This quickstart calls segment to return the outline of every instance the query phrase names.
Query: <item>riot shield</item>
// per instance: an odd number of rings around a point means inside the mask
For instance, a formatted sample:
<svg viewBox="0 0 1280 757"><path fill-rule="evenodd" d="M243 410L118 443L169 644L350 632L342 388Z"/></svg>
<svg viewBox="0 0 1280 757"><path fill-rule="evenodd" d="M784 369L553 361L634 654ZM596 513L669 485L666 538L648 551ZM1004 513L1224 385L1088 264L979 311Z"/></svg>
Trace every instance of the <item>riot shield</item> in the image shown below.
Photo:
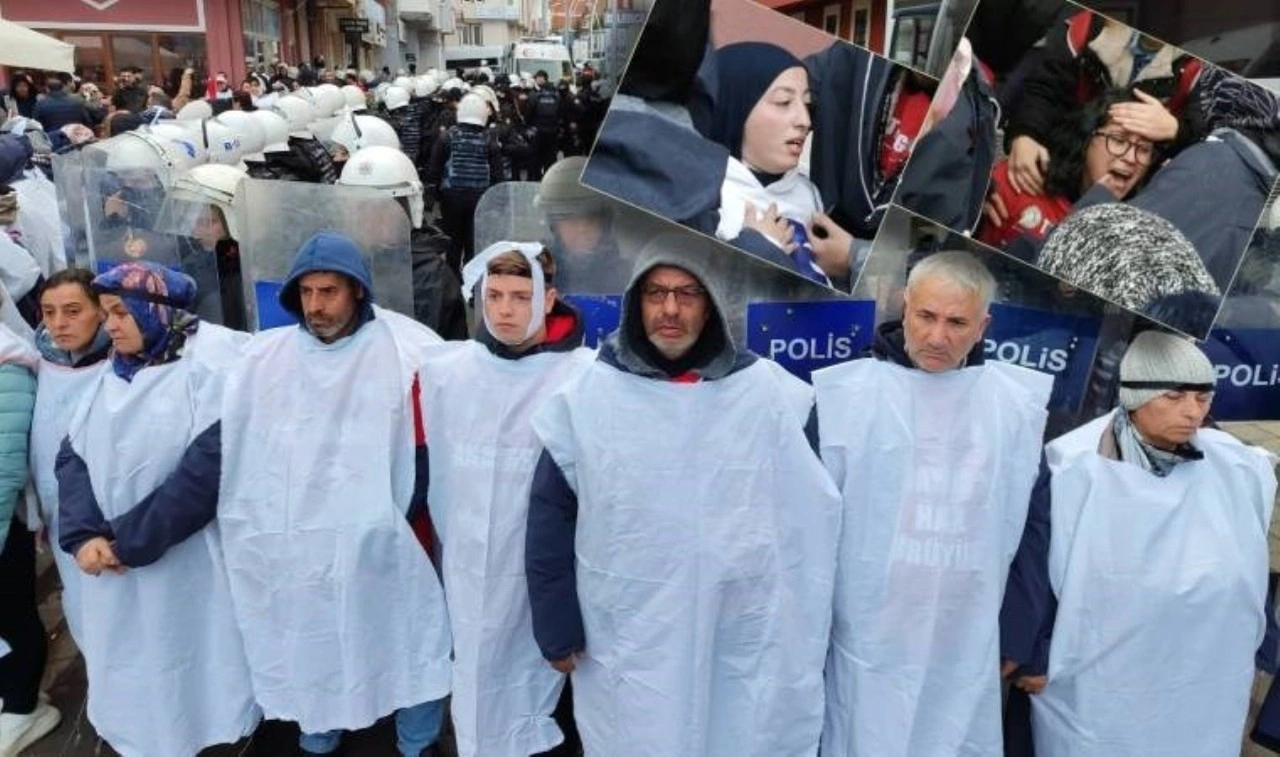
<svg viewBox="0 0 1280 757"><path fill-rule="evenodd" d="M52 157L53 178L57 197L57 209L63 229L64 252L68 262L77 267L89 267L88 222L86 218L84 156L82 150L72 150Z"/></svg>
<svg viewBox="0 0 1280 757"><path fill-rule="evenodd" d="M929 255L942 250L966 250L981 260L996 279L997 287L990 310L992 320L984 335L983 344L986 359L1012 363L1053 375L1056 379L1050 402L1049 437L1065 431L1094 416L1082 408L1100 357L1105 321L1114 309L1107 301L1065 284L1056 278L917 215L894 206L887 214L853 297L874 304L874 324L902 318L903 308L902 296L910 267Z"/></svg>
<svg viewBox="0 0 1280 757"><path fill-rule="evenodd" d="M296 323L296 319L282 309L278 296L297 251L311 236L322 231L333 231L351 237L365 254L371 270L375 302L382 307L414 317L409 215L399 203L378 190L356 187L247 179L239 186L245 210L239 238L245 291L245 302L252 329L257 330Z"/></svg>
<svg viewBox="0 0 1280 757"><path fill-rule="evenodd" d="M177 239L158 230L157 225L163 205L175 178L186 166L177 155L176 144L158 137L127 133L83 148L83 211L87 232L89 268L98 274L122 262L143 259L180 269Z"/></svg>
<svg viewBox="0 0 1280 757"><path fill-rule="evenodd" d="M172 240L176 258L174 266L194 279L196 284L196 300L191 309L202 319L240 330L249 328L243 298L243 283L239 281L241 259L229 216L233 211L230 206L186 193L174 187L170 192L155 224L155 231L165 239Z"/></svg>
<svg viewBox="0 0 1280 757"><path fill-rule="evenodd" d="M631 280L634 258L647 243L665 232L675 232L682 256L698 259L720 279L717 283L724 299L720 304L737 344L746 344L748 305L753 301L794 302L841 300L841 296L830 290L813 287L770 265L741 254L714 239L688 231L587 188L564 201L541 195L538 182L507 182L488 189L477 206L475 231L478 250L500 240L541 241L552 253L556 263L555 284L561 295L582 313L588 346L594 346L617 327L620 318L622 297Z"/></svg>

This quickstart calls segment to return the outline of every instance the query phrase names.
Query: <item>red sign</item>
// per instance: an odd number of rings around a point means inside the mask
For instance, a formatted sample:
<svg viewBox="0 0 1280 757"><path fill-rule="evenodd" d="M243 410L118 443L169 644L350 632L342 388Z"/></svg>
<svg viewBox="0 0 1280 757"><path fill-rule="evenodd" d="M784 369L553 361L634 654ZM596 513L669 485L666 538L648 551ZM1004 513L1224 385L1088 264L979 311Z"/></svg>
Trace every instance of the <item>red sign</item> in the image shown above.
<svg viewBox="0 0 1280 757"><path fill-rule="evenodd" d="M148 31L171 30L203 30L205 25L204 2L224 2L228 0L167 0L161 3L150 0L60 0L53 2L46 0L4 0L4 18L31 27L50 29L108 29Z"/></svg>

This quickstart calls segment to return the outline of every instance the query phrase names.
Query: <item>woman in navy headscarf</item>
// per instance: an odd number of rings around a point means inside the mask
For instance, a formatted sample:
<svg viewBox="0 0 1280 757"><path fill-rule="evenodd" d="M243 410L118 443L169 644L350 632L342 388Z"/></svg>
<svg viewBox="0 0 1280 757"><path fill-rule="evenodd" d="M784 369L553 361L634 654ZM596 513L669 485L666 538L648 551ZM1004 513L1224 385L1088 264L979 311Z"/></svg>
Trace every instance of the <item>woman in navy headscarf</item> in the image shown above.
<svg viewBox="0 0 1280 757"><path fill-rule="evenodd" d="M73 413L57 459L59 544L88 576L80 583L80 631L76 639L84 655L89 682L88 717L100 735L123 755L193 755L211 745L235 741L253 731L259 719L213 520L217 499L199 495L210 478L217 479L221 448L219 414L223 379L246 336L198 319L191 311L196 286L188 276L154 264L133 261L116 267L91 281L106 317L105 328L113 343L110 358Z"/></svg>
<svg viewBox="0 0 1280 757"><path fill-rule="evenodd" d="M748 230L759 233L783 254L770 257L815 282L831 285L815 251L833 241L845 255L852 238L826 216L818 189L799 168L811 127L809 78L803 63L788 51L766 42L745 42L725 46L716 52L718 90L710 137L730 151L731 156L722 189L717 237L732 241Z"/></svg>

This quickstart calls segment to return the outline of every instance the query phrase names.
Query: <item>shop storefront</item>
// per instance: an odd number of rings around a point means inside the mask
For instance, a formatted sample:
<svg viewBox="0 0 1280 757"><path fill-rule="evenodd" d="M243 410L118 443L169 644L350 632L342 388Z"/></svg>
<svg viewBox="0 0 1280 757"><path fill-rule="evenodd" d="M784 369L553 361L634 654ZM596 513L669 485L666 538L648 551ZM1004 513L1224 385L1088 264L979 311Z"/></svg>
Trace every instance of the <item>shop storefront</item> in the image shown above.
<svg viewBox="0 0 1280 757"><path fill-rule="evenodd" d="M144 81L172 88L186 67L194 68L202 78L206 73L222 71L233 77L243 76L246 70L246 53L256 55L258 49L280 50L282 41L281 0L63 0L4 0L3 17L76 45L76 75L110 89L116 73L129 66L142 69ZM251 30L242 23L245 17L252 19Z"/></svg>

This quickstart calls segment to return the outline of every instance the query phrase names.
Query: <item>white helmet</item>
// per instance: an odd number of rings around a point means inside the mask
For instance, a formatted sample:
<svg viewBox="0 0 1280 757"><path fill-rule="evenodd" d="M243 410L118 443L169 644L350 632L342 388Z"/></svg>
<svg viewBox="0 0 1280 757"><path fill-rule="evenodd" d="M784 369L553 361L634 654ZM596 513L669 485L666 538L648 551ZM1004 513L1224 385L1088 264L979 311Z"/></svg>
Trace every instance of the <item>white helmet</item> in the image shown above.
<svg viewBox="0 0 1280 757"><path fill-rule="evenodd" d="M489 82L494 80L494 75L491 69L487 66L482 66L478 71L479 75L486 78Z"/></svg>
<svg viewBox="0 0 1280 757"><path fill-rule="evenodd" d="M182 163L187 166L199 165L207 162L208 156L203 140L199 135L199 122L166 120L144 126L140 131L165 141L171 148L182 154Z"/></svg>
<svg viewBox="0 0 1280 757"><path fill-rule="evenodd" d="M367 109L366 95L362 89L355 85L348 84L343 86L341 89L347 108L353 111L363 111Z"/></svg>
<svg viewBox="0 0 1280 757"><path fill-rule="evenodd" d="M489 106L483 97L474 93L467 93L460 101L457 110L457 123L468 124L482 127L486 125L489 119Z"/></svg>
<svg viewBox="0 0 1280 757"><path fill-rule="evenodd" d="M352 154L345 164L337 184L351 186L362 186L381 190L393 197L407 197L413 228L421 227L423 220L423 189L413 162L398 149L386 146L368 146Z"/></svg>
<svg viewBox="0 0 1280 757"><path fill-rule="evenodd" d="M472 88L471 93L479 96L485 100L494 115L498 114L500 110L500 101L495 91L487 85L478 85Z"/></svg>
<svg viewBox="0 0 1280 757"><path fill-rule="evenodd" d="M464 92L469 91L470 87L461 79L455 77L446 80L441 86L441 89L448 91L448 90L457 89Z"/></svg>
<svg viewBox="0 0 1280 757"><path fill-rule="evenodd" d="M508 81L509 86L515 87L520 85L521 80L519 75L515 73L511 73L507 75Z"/></svg>
<svg viewBox="0 0 1280 757"><path fill-rule="evenodd" d="M202 122L201 131L202 141L208 153L208 161L212 163L235 166L239 164L243 153L242 143L239 134L229 126L215 119L208 119Z"/></svg>
<svg viewBox="0 0 1280 757"><path fill-rule="evenodd" d="M311 138L312 134L309 128L310 123L315 120L315 110L307 101L294 95L289 95L279 99L273 109L288 123L288 135L304 138Z"/></svg>
<svg viewBox="0 0 1280 757"><path fill-rule="evenodd" d="M170 195L173 199L192 203L217 205L222 209L228 232L233 239L239 239L238 216L234 213L239 185L247 176L243 170L232 166L219 164L210 164L195 167L177 178L174 183Z"/></svg>
<svg viewBox="0 0 1280 757"><path fill-rule="evenodd" d="M414 82L414 95L419 98L424 98L429 96L436 90L435 83L430 77L424 76L418 76Z"/></svg>
<svg viewBox="0 0 1280 757"><path fill-rule="evenodd" d="M215 119L232 129L241 139L242 158L261 160L263 149L266 143L266 134L263 125L249 112L234 110L228 110L219 115Z"/></svg>
<svg viewBox="0 0 1280 757"><path fill-rule="evenodd" d="M112 172L146 171L154 174L164 186L171 186L174 179L183 171L193 166L195 158L188 146L156 134L130 131L91 146L85 149L103 150L106 154L105 168Z"/></svg>
<svg viewBox="0 0 1280 757"><path fill-rule="evenodd" d="M408 92L412 92L414 88L413 80L403 74L396 77L392 82L393 86L399 87L406 90Z"/></svg>
<svg viewBox="0 0 1280 757"><path fill-rule="evenodd" d="M382 119L372 115L358 115L353 113L344 117L331 134L331 140L345 148L349 155L354 155L357 151L370 146L384 146L400 150L400 144L398 135L392 126Z"/></svg>
<svg viewBox="0 0 1280 757"><path fill-rule="evenodd" d="M410 101L409 91L407 89L394 85L386 91L384 98L384 102L388 111L392 111L407 106Z"/></svg>
<svg viewBox="0 0 1280 757"><path fill-rule="evenodd" d="M213 110L211 104L202 99L197 99L189 102L180 109L176 116L178 120L186 120L197 121L209 118L213 116Z"/></svg>
<svg viewBox="0 0 1280 757"><path fill-rule="evenodd" d="M318 118L326 118L333 115L347 104L346 96L337 85L330 83L324 83L317 86L315 90L315 106Z"/></svg>
<svg viewBox="0 0 1280 757"><path fill-rule="evenodd" d="M276 152L284 152L289 150L288 141L289 126L284 117L274 110L259 109L248 113L263 127L264 139L263 153Z"/></svg>

